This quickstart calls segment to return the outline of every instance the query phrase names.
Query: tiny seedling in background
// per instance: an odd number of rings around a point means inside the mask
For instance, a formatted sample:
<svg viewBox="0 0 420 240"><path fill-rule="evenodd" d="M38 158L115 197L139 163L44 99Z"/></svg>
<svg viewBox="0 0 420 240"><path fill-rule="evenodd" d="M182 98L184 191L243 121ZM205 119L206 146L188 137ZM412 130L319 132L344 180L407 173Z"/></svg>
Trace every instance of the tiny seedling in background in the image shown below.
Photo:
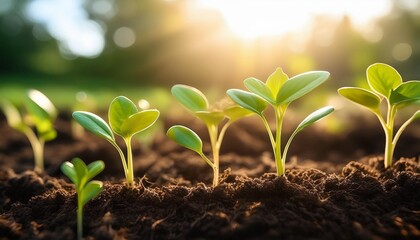
<svg viewBox="0 0 420 240"><path fill-rule="evenodd" d="M402 133L411 122L420 118L420 110L416 111L406 122L404 122L394 136L394 124L397 111L411 105L420 105L420 81L408 81L403 83L400 74L392 67L386 64L380 63L375 63L367 68L367 79L370 89L354 87L343 87L338 90L339 94L351 101L365 107L378 117L385 133L386 142L385 145L384 164L386 168L392 165L394 150L398 140ZM380 110L381 103L385 98L386 106L387 104L386 116L383 116Z"/></svg>
<svg viewBox="0 0 420 240"><path fill-rule="evenodd" d="M288 149L292 140L298 132L334 111L332 107L328 106L315 111L303 120L289 138L282 153L281 146L281 133L282 125L286 110L290 103L298 99L313 90L329 78L329 73L325 71L317 71L307 72L293 77L289 79L287 75L283 72L279 67L274 73L270 75L265 83L255 78L248 78L243 81L249 92L237 89L231 89L227 91L228 96L237 104L255 113L261 118L268 133L274 154L278 176L284 175L285 169L285 162ZM264 113L269 104L274 108L276 123L276 136L274 137Z"/></svg>
<svg viewBox="0 0 420 240"><path fill-rule="evenodd" d="M109 125L100 117L92 113L83 111L77 111L73 113L73 118L86 129L96 135L106 140L112 144L118 152L121 158L126 180L129 187L134 187L134 180L133 163L131 141L132 137L137 133L143 131L153 125L159 116L159 110L153 109L139 111L134 103L124 96L118 96L111 102L108 113ZM114 133L122 137L127 147L127 158L124 154L116 142L114 135Z"/></svg>
<svg viewBox="0 0 420 240"><path fill-rule="evenodd" d="M56 138L57 134L56 130L54 128L54 123L57 116L57 112L56 109L50 100L38 90L28 90L28 97L24 103L26 110L22 115L19 111L13 104L6 100L1 101L1 107L6 117L8 124L13 128L27 136L33 150L35 165L35 170L40 172L44 171L44 147L45 143Z"/></svg>
<svg viewBox="0 0 420 240"><path fill-rule="evenodd" d="M90 180L104 170L105 166L104 162L99 160L93 162L86 166L86 165L80 158L74 158L71 163L67 161L62 164L61 167L62 172L75 184L77 196L77 238L82 240L83 234L83 208L86 203L90 200L94 198L102 191L103 187L103 182L94 180L90 182Z"/></svg>
<svg viewBox="0 0 420 240"><path fill-rule="evenodd" d="M173 96L186 108L198 118L204 122L208 130L212 149L213 161L206 157L202 150L202 141L198 135L190 129L186 127L178 125L172 126L167 132L168 137L175 141L180 145L196 152L213 168L213 186L217 186L219 182L219 157L221 145L226 131L231 124L237 120L252 114L253 113L235 104L221 104L217 107L210 107L206 96L196 88L179 84L172 87L171 91ZM220 133L219 130L219 125L221 125Z"/></svg>

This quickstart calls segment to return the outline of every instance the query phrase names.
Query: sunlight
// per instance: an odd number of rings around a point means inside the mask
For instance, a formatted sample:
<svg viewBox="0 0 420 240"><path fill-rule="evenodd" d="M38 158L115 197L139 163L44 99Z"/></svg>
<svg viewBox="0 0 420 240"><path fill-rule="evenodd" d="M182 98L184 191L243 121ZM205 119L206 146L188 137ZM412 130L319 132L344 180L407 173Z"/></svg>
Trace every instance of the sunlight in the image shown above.
<svg viewBox="0 0 420 240"><path fill-rule="evenodd" d="M390 11L391 5L390 0L367 1L358 0L354 1L338 0L321 0L317 1L303 0L288 1L268 0L229 1L223 0L198 0L198 4L203 7L219 11L232 32L245 39L253 39L266 36L277 36L296 31L305 27L310 26L313 19L318 16L325 15L332 17L339 20L344 16L348 16L356 28L360 27L384 15Z"/></svg>

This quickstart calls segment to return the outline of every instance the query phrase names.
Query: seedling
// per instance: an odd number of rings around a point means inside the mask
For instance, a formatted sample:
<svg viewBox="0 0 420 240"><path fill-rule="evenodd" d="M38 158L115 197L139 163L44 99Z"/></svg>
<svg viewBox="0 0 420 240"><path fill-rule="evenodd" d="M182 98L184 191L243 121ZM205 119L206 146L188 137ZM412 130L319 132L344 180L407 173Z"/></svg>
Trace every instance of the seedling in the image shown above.
<svg viewBox="0 0 420 240"><path fill-rule="evenodd" d="M244 84L250 92L237 89L231 89L227 91L228 96L236 103L245 108L255 113L261 118L268 133L274 154L276 165L277 175L282 176L285 172L285 162L288 150L292 140L298 132L334 111L332 107L328 106L320 109L312 113L303 120L297 127L289 138L282 153L281 146L281 132L283 120L288 106L292 102L310 92L324 82L329 78L329 73L325 71L317 71L307 72L290 78L283 72L281 68L277 68L275 72L270 75L265 83L255 78L248 78L244 80ZM273 106L276 122L275 138L271 130L264 112L269 105Z"/></svg>
<svg viewBox="0 0 420 240"><path fill-rule="evenodd" d="M384 164L386 169L392 165L394 150L397 142L402 133L411 122L420 118L420 110L416 111L398 130L394 136L394 123L397 111L411 105L420 104L420 81L408 81L403 83L400 74L392 67L386 64L380 63L375 63L367 68L367 79L370 89L354 87L342 87L337 92L349 100L366 108L376 115L380 122L385 133L385 141ZM387 106L386 115L381 113L380 108L381 104L384 98Z"/></svg>
<svg viewBox="0 0 420 240"><path fill-rule="evenodd" d="M31 145L34 154L35 170L40 172L44 171L44 147L45 143L56 138L57 134L56 130L54 128L54 123L57 116L57 112L51 101L43 94L37 90L28 90L28 97L24 103L26 110L21 114L17 108L7 100L3 100L1 103L1 107L6 117L9 126L26 135Z"/></svg>
<svg viewBox="0 0 420 240"><path fill-rule="evenodd" d="M86 203L90 200L94 198L102 191L103 187L103 183L100 181L90 180L104 170L105 166L104 162L99 160L93 162L86 166L86 165L80 158L74 158L71 163L67 161L62 164L61 167L62 172L75 184L77 196L77 238L82 240L83 234L83 208Z"/></svg>
<svg viewBox="0 0 420 240"><path fill-rule="evenodd" d="M213 161L212 161L202 152L202 141L198 135L192 130L186 127L179 125L172 126L167 132L168 137L175 141L180 145L198 153L213 170L213 186L217 186L219 182L219 156L222 143L226 131L231 124L237 120L252 114L253 113L235 104L221 104L217 107L210 107L206 96L196 88L179 84L172 87L171 91L173 96L186 108L198 118L204 122L208 130L212 149ZM219 126L221 127L220 132L219 131Z"/></svg>
<svg viewBox="0 0 420 240"><path fill-rule="evenodd" d="M117 97L111 102L108 113L109 125L100 117L92 113L83 111L77 111L73 113L73 118L87 130L111 143L119 153L122 163L127 183L129 187L134 188L134 180L133 165L131 141L132 137L137 133L143 131L153 125L159 116L159 110L153 109L139 111L134 103L124 96ZM122 137L127 147L127 158L124 154L116 142L114 135L114 133Z"/></svg>

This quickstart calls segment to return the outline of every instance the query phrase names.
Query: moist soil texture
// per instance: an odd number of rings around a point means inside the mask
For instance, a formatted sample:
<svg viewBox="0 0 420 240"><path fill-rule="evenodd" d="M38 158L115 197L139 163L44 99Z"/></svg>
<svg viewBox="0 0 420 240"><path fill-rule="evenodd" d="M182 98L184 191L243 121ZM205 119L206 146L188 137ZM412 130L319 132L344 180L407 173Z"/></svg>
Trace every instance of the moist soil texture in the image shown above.
<svg viewBox="0 0 420 240"><path fill-rule="evenodd" d="M420 194L419 133L412 130L404 134L397 146L393 168L384 169L381 153L383 146L383 136L380 128L365 124L339 134L329 134L315 127L305 129L291 146L285 177L276 177L273 158L266 134L254 119L240 121L228 130L221 153L221 184L211 188L212 172L200 157L190 151L178 146L162 134L157 134L148 146L134 140L133 149L136 186L132 189L125 187L123 171L118 154L107 141L87 133L82 138L74 138L71 133L70 115L63 115L57 120L58 138L45 146L45 173L33 172L33 159L30 145L23 135L8 127L4 117L0 116L0 230L0 239L76 239L76 197L74 187L59 169L60 164L78 156L88 163L100 159L106 163L106 169L95 178L104 182L104 191L84 206L84 239L420 239ZM164 128L180 122L191 126L206 140L205 129L192 120L171 119L164 122ZM204 142L205 152L211 152L208 143Z"/></svg>

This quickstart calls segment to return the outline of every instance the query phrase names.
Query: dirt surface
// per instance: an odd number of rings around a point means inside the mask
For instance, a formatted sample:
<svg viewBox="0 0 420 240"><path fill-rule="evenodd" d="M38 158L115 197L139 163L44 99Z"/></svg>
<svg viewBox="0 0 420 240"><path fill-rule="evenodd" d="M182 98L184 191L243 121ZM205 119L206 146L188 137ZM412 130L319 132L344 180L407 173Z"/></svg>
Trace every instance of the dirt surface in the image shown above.
<svg viewBox="0 0 420 240"><path fill-rule="evenodd" d="M42 174L33 172L32 152L24 136L7 127L5 120L0 119L0 239L76 239L76 198L73 186L59 171L60 164L75 157L80 157L87 162L103 159L107 169L96 178L104 181L104 191L85 206L84 235L87 239L420 239L420 171L418 142L415 133L403 135L396 154L397 160L391 169L384 169L382 157L378 155L383 147L380 129L366 127L336 135L320 134L321 130L314 128L310 131L305 130L292 146L285 177L274 176L274 164L264 129L258 128L252 119L232 126L225 139L221 157L222 183L216 188L211 187L211 169L195 154L178 146L162 135L157 135L151 146L147 147L138 143L134 143L136 189L125 188L121 164L117 153L107 142L89 134L80 139L74 139L71 134L69 116L62 116L56 124L59 131L59 138L46 145L45 159L46 173ZM198 133L205 135L204 129L191 121ZM167 120L165 128L179 121Z"/></svg>

